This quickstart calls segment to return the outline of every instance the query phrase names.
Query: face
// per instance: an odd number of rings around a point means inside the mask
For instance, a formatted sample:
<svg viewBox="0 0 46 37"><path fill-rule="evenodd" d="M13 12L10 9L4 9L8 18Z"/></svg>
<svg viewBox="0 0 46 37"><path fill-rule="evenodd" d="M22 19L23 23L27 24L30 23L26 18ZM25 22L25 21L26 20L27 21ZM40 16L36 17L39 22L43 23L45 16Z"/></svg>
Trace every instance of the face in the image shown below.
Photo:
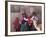
<svg viewBox="0 0 46 37"><path fill-rule="evenodd" d="M26 16L24 15L23 15L24 17Z"/></svg>

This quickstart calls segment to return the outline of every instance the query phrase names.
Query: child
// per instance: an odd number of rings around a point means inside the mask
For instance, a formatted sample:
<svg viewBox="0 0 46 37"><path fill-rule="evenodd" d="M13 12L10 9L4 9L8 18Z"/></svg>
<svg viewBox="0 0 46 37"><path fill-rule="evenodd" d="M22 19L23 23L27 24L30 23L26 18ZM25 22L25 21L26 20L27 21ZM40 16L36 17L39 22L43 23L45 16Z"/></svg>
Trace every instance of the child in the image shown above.
<svg viewBox="0 0 46 37"><path fill-rule="evenodd" d="M16 31L20 31L20 25L18 17L17 16L14 22L13 22L15 30Z"/></svg>
<svg viewBox="0 0 46 37"><path fill-rule="evenodd" d="M27 20L28 18L28 22L29 26L31 26L33 22L32 23L31 16L28 16Z"/></svg>
<svg viewBox="0 0 46 37"><path fill-rule="evenodd" d="M33 23L33 29L36 30L37 30L36 26L37 28L37 24L38 18L35 12L33 12L33 14L31 15L33 15L31 19L32 19Z"/></svg>
<svg viewBox="0 0 46 37"><path fill-rule="evenodd" d="M23 20L22 18L21 30L21 31L25 31L29 30L29 27L27 26L28 24L27 23L27 19L28 21L26 13L23 13L22 16Z"/></svg>
<svg viewBox="0 0 46 37"><path fill-rule="evenodd" d="M21 26L21 31L26 31L26 24L25 20L23 20Z"/></svg>

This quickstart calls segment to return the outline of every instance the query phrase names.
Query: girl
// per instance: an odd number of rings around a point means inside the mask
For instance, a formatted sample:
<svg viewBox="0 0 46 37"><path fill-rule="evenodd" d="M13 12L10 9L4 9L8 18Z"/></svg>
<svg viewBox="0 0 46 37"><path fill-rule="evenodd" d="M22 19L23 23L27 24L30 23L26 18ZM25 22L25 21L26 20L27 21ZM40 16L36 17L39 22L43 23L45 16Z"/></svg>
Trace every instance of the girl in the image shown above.
<svg viewBox="0 0 46 37"><path fill-rule="evenodd" d="M29 30L29 25L28 27L27 21L28 21L26 13L23 13L22 16L23 18L21 26L21 31L25 31Z"/></svg>
<svg viewBox="0 0 46 37"><path fill-rule="evenodd" d="M20 18L16 17L14 23L13 21L15 31L20 31L20 26L19 19Z"/></svg>
<svg viewBox="0 0 46 37"><path fill-rule="evenodd" d="M35 12L33 12L33 14L31 15L33 15L31 19L32 19L33 23L33 29L35 30L39 30L37 28L37 24L38 18Z"/></svg>

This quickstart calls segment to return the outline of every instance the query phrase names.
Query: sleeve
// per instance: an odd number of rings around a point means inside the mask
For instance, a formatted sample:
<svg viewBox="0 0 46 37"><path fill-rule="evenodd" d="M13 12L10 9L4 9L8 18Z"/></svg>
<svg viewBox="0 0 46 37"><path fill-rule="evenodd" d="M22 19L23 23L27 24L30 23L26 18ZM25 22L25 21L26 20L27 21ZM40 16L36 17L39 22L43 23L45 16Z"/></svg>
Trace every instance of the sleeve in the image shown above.
<svg viewBox="0 0 46 37"><path fill-rule="evenodd" d="M38 17L35 17L36 20L38 20Z"/></svg>
<svg viewBox="0 0 46 37"><path fill-rule="evenodd" d="M29 20L33 20L34 16L33 17Z"/></svg>
<svg viewBox="0 0 46 37"><path fill-rule="evenodd" d="M24 18L25 21L28 21L28 19Z"/></svg>

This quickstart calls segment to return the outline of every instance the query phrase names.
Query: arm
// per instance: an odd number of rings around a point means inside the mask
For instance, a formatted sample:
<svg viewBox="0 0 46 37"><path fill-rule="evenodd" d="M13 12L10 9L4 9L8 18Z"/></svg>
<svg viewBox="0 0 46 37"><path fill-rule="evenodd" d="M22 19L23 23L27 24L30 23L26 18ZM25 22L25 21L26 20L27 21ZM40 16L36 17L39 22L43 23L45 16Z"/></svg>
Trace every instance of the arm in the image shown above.
<svg viewBox="0 0 46 37"><path fill-rule="evenodd" d="M28 19L24 18L25 21L28 21Z"/></svg>

